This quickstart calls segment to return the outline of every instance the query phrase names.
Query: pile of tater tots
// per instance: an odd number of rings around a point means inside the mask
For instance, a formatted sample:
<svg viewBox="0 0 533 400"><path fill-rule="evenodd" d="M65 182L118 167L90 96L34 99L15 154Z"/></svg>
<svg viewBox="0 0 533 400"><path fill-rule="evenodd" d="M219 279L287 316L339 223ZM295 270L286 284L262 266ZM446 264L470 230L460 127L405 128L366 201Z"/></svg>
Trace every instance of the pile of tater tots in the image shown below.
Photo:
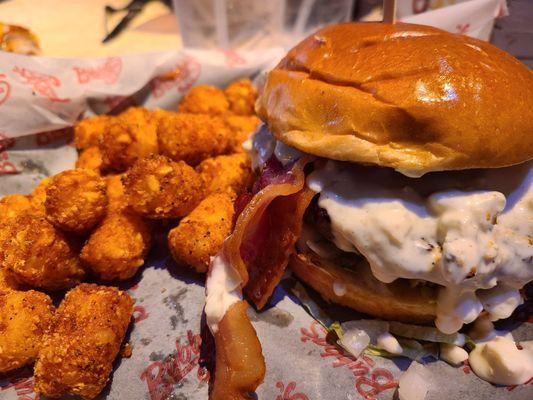
<svg viewBox="0 0 533 400"><path fill-rule="evenodd" d="M155 232L166 232L169 251L179 268L192 268L201 273L207 272L210 257L215 255L232 229L235 197L249 188L253 178L248 156L242 149L242 144L260 123L253 111L256 93L249 80L239 80L222 90L211 86L197 86L184 96L176 112L131 108L116 116L101 115L82 120L74 128L75 145L79 152L76 168L46 178L28 195L13 194L0 199L0 375L34 363L34 388L37 393L53 398L68 394L94 399L105 387L112 369L112 364L119 352L133 312L133 298L111 285L133 277L145 262ZM56 309L49 295L59 297L67 292Z"/></svg>

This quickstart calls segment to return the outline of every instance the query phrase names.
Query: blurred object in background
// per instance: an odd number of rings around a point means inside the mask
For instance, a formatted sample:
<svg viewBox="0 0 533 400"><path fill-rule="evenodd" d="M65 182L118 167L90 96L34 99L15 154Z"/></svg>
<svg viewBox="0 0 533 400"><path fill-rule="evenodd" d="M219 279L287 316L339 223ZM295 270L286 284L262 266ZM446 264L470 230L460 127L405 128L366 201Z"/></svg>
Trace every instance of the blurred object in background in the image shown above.
<svg viewBox="0 0 533 400"><path fill-rule="evenodd" d="M35 55L40 53L40 48L38 40L35 34L34 34L29 30L20 26L7 24L0 22L0 50L3 51L18 53L18 54Z"/></svg>
<svg viewBox="0 0 533 400"><path fill-rule="evenodd" d="M184 47L205 48L216 48L245 50L281 46L290 46L313 31L325 25L351 20L354 0L198 0L194 1L186 0L173 0L175 12L179 22Z"/></svg>
<svg viewBox="0 0 533 400"><path fill-rule="evenodd" d="M508 12L506 0L396 0L398 21L420 24L427 24L451 32L463 34L483 40L489 41L494 24L495 19L507 16ZM360 20L373 21L381 20L381 5L382 1L362 0L363 8L365 4L374 3L374 7L364 15L359 15Z"/></svg>
<svg viewBox="0 0 533 400"><path fill-rule="evenodd" d="M106 18L106 5L118 9L126 7L132 0L10 0L0 2L0 14L2 22L27 27L38 37L43 56L85 58L113 56L180 49L181 43L176 20L171 10L161 1L149 1L132 17L124 30L112 40L103 45L102 40L127 14L128 10L113 13Z"/></svg>
<svg viewBox="0 0 533 400"><path fill-rule="evenodd" d="M170 0L133 0L125 6L121 7L115 7L111 5L105 5L105 18L106 28L108 32L102 42L104 43L108 42L116 37L128 27L131 22L140 14L147 3L154 1L159 1L169 7L170 7ZM121 20L111 29L108 27L108 18L121 12L125 13Z"/></svg>
<svg viewBox="0 0 533 400"><path fill-rule="evenodd" d="M533 0L508 0L509 16L496 21L491 39L491 43L503 49L511 54L533 69Z"/></svg>
<svg viewBox="0 0 533 400"><path fill-rule="evenodd" d="M178 25L180 21L187 46L208 48L221 47L261 51L269 47L291 47L303 36L325 24L349 20L381 20L381 0L172 0L176 10L175 14L160 0L139 0L133 4L141 10L130 12L132 0L10 0L0 2L0 14L3 23L0 38L5 37L5 25L10 24L27 28L36 35L9 31L9 40L0 46L0 50L13 51L13 42L24 53L34 53L38 50L31 45L37 36L42 56L85 58L112 56L181 49L182 43ZM507 0L510 15L494 20L497 16L506 15L505 0L397 0L399 20L433 25L450 31L488 39L493 26L491 42L510 53L528 65L533 67L533 0ZM124 28L110 42L102 43L103 39L130 13ZM106 14L105 7L124 10ZM351 12L355 4L356 10Z"/></svg>

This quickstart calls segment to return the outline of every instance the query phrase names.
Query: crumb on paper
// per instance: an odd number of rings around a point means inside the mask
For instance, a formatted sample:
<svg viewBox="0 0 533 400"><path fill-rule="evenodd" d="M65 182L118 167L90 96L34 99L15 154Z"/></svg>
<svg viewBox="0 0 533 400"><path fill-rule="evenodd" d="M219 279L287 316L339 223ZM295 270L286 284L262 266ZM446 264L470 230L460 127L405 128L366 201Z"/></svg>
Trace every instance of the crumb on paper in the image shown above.
<svg viewBox="0 0 533 400"><path fill-rule="evenodd" d="M126 343L122 346L120 354L122 358L130 358L132 355L133 349L132 345L128 342L129 343Z"/></svg>

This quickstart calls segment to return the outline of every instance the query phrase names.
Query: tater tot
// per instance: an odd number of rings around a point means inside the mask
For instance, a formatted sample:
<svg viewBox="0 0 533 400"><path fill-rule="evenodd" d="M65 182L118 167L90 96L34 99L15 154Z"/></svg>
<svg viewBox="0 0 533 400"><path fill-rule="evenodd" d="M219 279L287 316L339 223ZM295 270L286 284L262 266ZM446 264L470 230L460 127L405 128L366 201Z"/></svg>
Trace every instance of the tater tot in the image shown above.
<svg viewBox="0 0 533 400"><path fill-rule="evenodd" d="M33 208L38 209L42 209L44 212L44 206L46 198L46 188L51 181L52 177L46 177L35 187L31 193L30 197L30 201Z"/></svg>
<svg viewBox="0 0 533 400"><path fill-rule="evenodd" d="M229 103L229 110L236 115L254 115L254 106L257 96L257 92L249 79L242 79L234 82L225 88L224 92Z"/></svg>
<svg viewBox="0 0 533 400"><path fill-rule="evenodd" d="M83 263L94 273L103 280L125 280L131 278L144 263L145 258L150 248L151 240L151 227L149 223L137 215L127 211L109 213L98 228L93 232L82 250L80 257Z"/></svg>
<svg viewBox="0 0 533 400"><path fill-rule="evenodd" d="M234 144L235 138L234 130L230 129L223 118L214 116L189 114L176 114L160 121L158 132L159 148L162 154L176 161L184 161L190 165L195 166L205 159L211 157L229 153Z"/></svg>
<svg viewBox="0 0 533 400"><path fill-rule="evenodd" d="M23 213L8 224L9 230L6 235L7 239L0 242L0 252L3 266L20 283L47 290L56 290L70 287L80 282L85 274L80 264L78 256L79 247L77 242L68 238L60 231L47 221L44 215L37 213Z"/></svg>
<svg viewBox="0 0 533 400"><path fill-rule="evenodd" d="M112 364L119 351L132 315L134 302L128 294L112 287L99 286L94 284L81 284L67 293L52 319L52 326L45 335L34 370L34 388L37 393L49 397L55 398L68 394L80 396L85 399L93 399L104 389L112 369Z"/></svg>
<svg viewBox="0 0 533 400"><path fill-rule="evenodd" d="M106 212L107 200L105 180L93 171L89 170L78 169L65 171L54 176L49 184L46 188L46 197L45 204L47 219L58 228L62 230L80 234L88 232L102 220Z"/></svg>
<svg viewBox="0 0 533 400"><path fill-rule="evenodd" d="M152 156L138 161L124 176L123 182L129 206L137 213L142 216L155 219L168 218L176 218L185 216L199 203L203 196L203 184L198 173L191 167L183 162L174 162L163 156Z"/></svg>
<svg viewBox="0 0 533 400"><path fill-rule="evenodd" d="M107 128L111 120L110 116L102 115L84 119L77 124L74 128L74 139L75 145L78 150L82 150L90 147L97 146L101 137Z"/></svg>
<svg viewBox="0 0 533 400"><path fill-rule="evenodd" d="M26 196L18 194L12 194L4 197L0 199L0 224L4 223L14 218L23 212L31 207L30 199Z"/></svg>
<svg viewBox="0 0 533 400"><path fill-rule="evenodd" d="M227 116L225 119L226 124L228 125L233 134L232 136L233 138L231 145L232 152L243 152L242 145L255 131L259 125L261 121L257 117L253 116Z"/></svg>
<svg viewBox="0 0 533 400"><path fill-rule="evenodd" d="M201 85L192 88L183 98L178 107L178 112L197 114L219 115L227 113L229 109L229 103L223 91L216 87L208 85Z"/></svg>
<svg viewBox="0 0 533 400"><path fill-rule="evenodd" d="M156 108L157 109L150 110L150 116L151 120L155 122L158 126L161 121L165 119L176 115L178 113L174 111L170 111L162 109Z"/></svg>
<svg viewBox="0 0 533 400"><path fill-rule="evenodd" d="M127 207L127 201L122 180L123 174L117 174L115 175L109 175L105 177L106 181L106 191L108 199L108 212L120 211Z"/></svg>
<svg viewBox="0 0 533 400"><path fill-rule="evenodd" d="M207 193L213 193L219 191L232 191L239 194L245 191L250 185L253 178L250 161L248 156L245 152L228 155L224 155L204 160L197 168L202 178Z"/></svg>
<svg viewBox="0 0 533 400"><path fill-rule="evenodd" d="M102 156L100 150L97 146L93 146L87 148L80 153L76 162L76 168L81 169L86 169L93 170L99 173L101 169L102 165Z"/></svg>
<svg viewBox="0 0 533 400"><path fill-rule="evenodd" d="M4 254L5 245L4 242L11 238L12 230L11 226L12 222L18 216L22 214L32 207L29 197L17 194L6 196L0 200L0 289L3 287L8 286L7 281L13 282L13 280L8 278L9 273L2 267Z"/></svg>
<svg viewBox="0 0 533 400"><path fill-rule="evenodd" d="M25 291L0 291L0 374L13 370L34 362L42 345L42 337L45 331L49 329L54 310L50 297L45 294L33 290Z"/></svg>
<svg viewBox="0 0 533 400"><path fill-rule="evenodd" d="M215 255L220 249L226 237L231 233L234 210L233 203L233 196L227 193L216 193L208 196L186 217L181 220L178 226L170 231L168 237L168 243L171 253L178 264L191 266L198 272L206 272L208 268L210 257Z"/></svg>
<svg viewBox="0 0 533 400"><path fill-rule="evenodd" d="M15 290L19 288L19 284L17 283L15 279L9 271L1 266L2 255L0 255L0 292L2 292L8 290ZM0 240L2 240L1 237Z"/></svg>
<svg viewBox="0 0 533 400"><path fill-rule="evenodd" d="M141 108L131 108L111 121L108 128L101 138L99 145L100 150L102 154L102 168L107 171L123 172L132 165L138 159L149 155L158 153L157 130L157 124L148 111Z"/></svg>

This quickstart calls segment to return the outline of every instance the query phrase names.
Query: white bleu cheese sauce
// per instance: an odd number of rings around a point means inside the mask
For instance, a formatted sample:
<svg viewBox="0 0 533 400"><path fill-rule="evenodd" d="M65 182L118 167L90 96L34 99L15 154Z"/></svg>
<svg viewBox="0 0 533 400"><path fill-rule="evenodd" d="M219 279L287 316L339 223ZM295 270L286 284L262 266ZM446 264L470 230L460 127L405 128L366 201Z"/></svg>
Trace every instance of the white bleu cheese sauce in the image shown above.
<svg viewBox="0 0 533 400"><path fill-rule="evenodd" d="M274 153L276 142L272 135L268 130L266 125L262 124L254 133L251 138L251 145L249 149L244 149L250 154L252 166L253 170L261 169L268 160Z"/></svg>
<svg viewBox="0 0 533 400"><path fill-rule="evenodd" d="M445 343L440 343L440 351L439 358L454 366L458 366L466 360L468 359L468 353L461 347L453 344Z"/></svg>
<svg viewBox="0 0 533 400"><path fill-rule="evenodd" d="M245 150L251 155L252 167L254 169L261 169L268 160L274 155L284 166L298 159L304 155L304 153L275 139L269 131L264 123L252 136L249 143L246 144Z"/></svg>
<svg viewBox="0 0 533 400"><path fill-rule="evenodd" d="M418 179L410 179L389 169L357 166L329 160L323 166L318 168L308 177L307 186L320 194L319 206L326 210L331 220L331 228L336 246L347 252L359 252L367 259L376 278L387 283L399 278L426 280L442 286L438 295L436 325L444 333L454 333L465 324L475 320L484 308L493 320L508 317L521 301L518 290L533 279L533 211L532 162L509 168L430 174Z"/></svg>
<svg viewBox="0 0 533 400"><path fill-rule="evenodd" d="M516 344L512 335L510 332L496 330L488 315L484 314L477 319L468 332L469 336L476 342L476 346L474 350L470 352L468 359L473 371L481 378L493 383L505 385L518 385L526 382L533 377L533 348L526 344L519 348Z"/></svg>
<svg viewBox="0 0 533 400"><path fill-rule="evenodd" d="M476 375L483 379L496 384L507 385L520 385L530 380L533 376L533 351L528 348L518 349L514 341L508 337L504 336L498 336L486 342L477 343L475 348L469 355L469 363Z"/></svg>
<svg viewBox="0 0 533 400"><path fill-rule="evenodd" d="M334 281L333 284L333 291L336 296L340 297L344 296L347 292L347 288L345 284L342 282L338 281Z"/></svg>
<svg viewBox="0 0 533 400"><path fill-rule="evenodd" d="M376 346L381 349L385 350L390 353L398 355L402 354L403 350L400 344L397 339L393 335L388 332L385 332L377 336L377 340Z"/></svg>
<svg viewBox="0 0 533 400"><path fill-rule="evenodd" d="M218 330L218 325L223 318L229 308L235 303L242 300L242 291L240 287L241 282L238 276L221 252L218 255L211 259L211 264L209 274L206 281L206 298L205 311L207 324L214 335Z"/></svg>

